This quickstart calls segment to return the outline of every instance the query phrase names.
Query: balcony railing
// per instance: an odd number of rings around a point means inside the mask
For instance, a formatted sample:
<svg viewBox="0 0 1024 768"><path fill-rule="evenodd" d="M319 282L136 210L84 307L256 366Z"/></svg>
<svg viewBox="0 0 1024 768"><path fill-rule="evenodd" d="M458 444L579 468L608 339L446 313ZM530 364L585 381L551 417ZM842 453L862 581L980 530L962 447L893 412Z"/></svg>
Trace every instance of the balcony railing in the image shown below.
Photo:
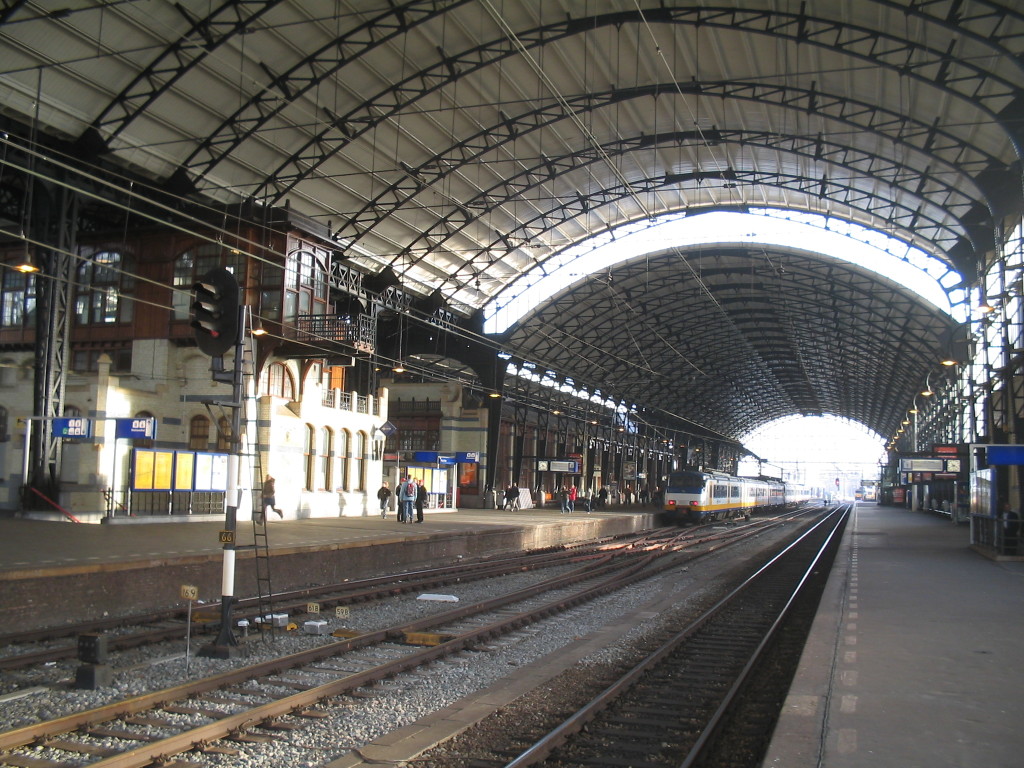
<svg viewBox="0 0 1024 768"><path fill-rule="evenodd" d="M374 353L376 345L376 327L372 316L365 314L353 315L304 315L296 317L296 340L315 344L328 342L346 345L360 352Z"/></svg>
<svg viewBox="0 0 1024 768"><path fill-rule="evenodd" d="M379 415L380 410L378 399L371 396L355 395L355 401L353 409L353 393L346 391L334 389L324 389L322 393L322 406L335 409L353 411L362 414Z"/></svg>

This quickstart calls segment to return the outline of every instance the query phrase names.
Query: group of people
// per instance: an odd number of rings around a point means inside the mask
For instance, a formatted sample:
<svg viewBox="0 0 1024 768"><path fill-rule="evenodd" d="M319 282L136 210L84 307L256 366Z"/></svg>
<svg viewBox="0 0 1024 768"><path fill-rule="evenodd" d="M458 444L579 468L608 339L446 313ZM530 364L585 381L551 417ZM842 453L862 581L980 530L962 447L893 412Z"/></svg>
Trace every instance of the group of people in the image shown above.
<svg viewBox="0 0 1024 768"><path fill-rule="evenodd" d="M427 489L420 478L403 477L398 485L396 494L397 504L397 518L399 523L422 523L424 519L424 509L428 495ZM389 504L392 493L388 482L384 481L377 493L377 497L380 503L380 510L382 519L386 518ZM415 509L415 521L413 514Z"/></svg>
<svg viewBox="0 0 1024 768"><path fill-rule="evenodd" d="M521 505L520 498L520 489L514 482L505 488L502 507L503 510L507 509L513 511L519 510Z"/></svg>
<svg viewBox="0 0 1024 768"><path fill-rule="evenodd" d="M560 503L561 514L570 514L574 512L577 502L581 503L588 513L596 509L602 509L606 507L609 493L607 488L602 486L598 491L591 490L588 494L581 495L575 485L561 487L558 496Z"/></svg>

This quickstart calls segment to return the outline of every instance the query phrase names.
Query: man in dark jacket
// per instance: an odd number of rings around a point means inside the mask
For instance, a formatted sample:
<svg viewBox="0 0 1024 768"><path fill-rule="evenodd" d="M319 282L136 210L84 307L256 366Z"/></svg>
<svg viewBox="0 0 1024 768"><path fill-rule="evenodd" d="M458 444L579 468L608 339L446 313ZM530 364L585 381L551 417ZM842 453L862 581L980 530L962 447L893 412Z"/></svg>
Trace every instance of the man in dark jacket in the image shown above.
<svg viewBox="0 0 1024 768"><path fill-rule="evenodd" d="M392 494L388 481L384 481L380 489L378 490L377 495L380 505L380 510L382 519L387 517L386 516L389 500Z"/></svg>
<svg viewBox="0 0 1024 768"><path fill-rule="evenodd" d="M424 507L427 499L428 493L422 479L418 478L416 480L417 489L415 501L416 517L416 523L422 523L424 519Z"/></svg>

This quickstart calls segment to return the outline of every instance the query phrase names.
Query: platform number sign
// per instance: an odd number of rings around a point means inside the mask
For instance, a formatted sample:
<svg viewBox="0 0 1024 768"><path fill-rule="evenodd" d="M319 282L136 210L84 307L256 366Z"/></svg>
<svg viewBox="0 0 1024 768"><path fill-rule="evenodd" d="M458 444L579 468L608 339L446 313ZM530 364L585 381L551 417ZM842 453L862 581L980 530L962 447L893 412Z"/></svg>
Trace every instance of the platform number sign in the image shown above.
<svg viewBox="0 0 1024 768"><path fill-rule="evenodd" d="M315 602L308 602L306 608L307 614L319 614L321 607L319 603Z"/></svg>
<svg viewBox="0 0 1024 768"><path fill-rule="evenodd" d="M192 601L198 600L199 594L198 586L192 585L182 584L180 590L181 599Z"/></svg>
<svg viewBox="0 0 1024 768"><path fill-rule="evenodd" d="M348 619L350 615L350 610L348 606L336 606L335 610L335 614L336 618L341 619Z"/></svg>
<svg viewBox="0 0 1024 768"><path fill-rule="evenodd" d="M229 544L235 542L235 532L231 530L219 530L219 542L225 544Z"/></svg>

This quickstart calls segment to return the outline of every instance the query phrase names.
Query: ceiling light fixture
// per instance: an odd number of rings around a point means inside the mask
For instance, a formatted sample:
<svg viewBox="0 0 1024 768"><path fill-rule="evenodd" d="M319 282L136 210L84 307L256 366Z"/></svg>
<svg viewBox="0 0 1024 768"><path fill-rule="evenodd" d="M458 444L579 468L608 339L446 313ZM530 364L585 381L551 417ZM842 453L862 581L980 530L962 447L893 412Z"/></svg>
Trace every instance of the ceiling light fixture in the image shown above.
<svg viewBox="0 0 1024 768"><path fill-rule="evenodd" d="M32 255L26 247L25 254L25 258L21 263L14 266L14 269L25 274L29 274L39 272L39 268L35 263Z"/></svg>

